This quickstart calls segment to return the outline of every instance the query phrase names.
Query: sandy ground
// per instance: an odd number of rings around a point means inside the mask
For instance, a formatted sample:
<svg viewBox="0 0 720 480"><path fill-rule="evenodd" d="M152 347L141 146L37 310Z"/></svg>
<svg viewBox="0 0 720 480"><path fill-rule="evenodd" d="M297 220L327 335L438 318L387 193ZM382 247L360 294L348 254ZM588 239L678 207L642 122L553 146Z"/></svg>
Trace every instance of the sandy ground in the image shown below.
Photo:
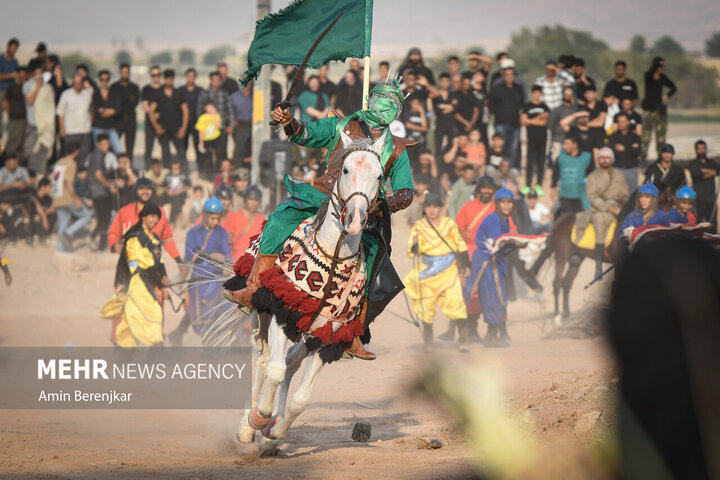
<svg viewBox="0 0 720 480"><path fill-rule="evenodd" d="M508 411L524 425L525 434L538 440L544 452L591 445L594 439L607 433L614 420L613 397L617 374L603 339L543 339L545 329L550 329L551 288L546 288L543 305L524 297L509 305L509 328L514 344L508 349L490 350L473 343L470 354L460 355L452 344L440 344L432 357L422 353L420 332L415 327L385 312L375 323L371 348L379 355L376 361L342 360L325 368L317 382L310 405L291 430L277 457L259 459L255 445L238 445L233 441L240 417L240 410L3 411L0 417L0 478L174 478L253 478L283 476L291 478L465 478L472 474L462 429L432 401L408 388L431 360L448 365L477 365L494 360L504 367ZM11 287L0 286L0 346L108 346L109 322L99 318L99 310L111 294L116 256L83 249L72 259L56 256L53 243L32 248L19 244L7 247L2 256L15 260L11 267L15 280ZM720 141L715 126L672 125L669 138L682 146L683 154L697 136L706 136L712 148ZM600 294L610 280L584 291L581 287L592 278L593 264L584 262L572 293L571 308L576 311ZM410 262L404 255L408 229L404 222L397 221L393 259L401 276L409 270ZM370 421L373 435L368 443L353 442L349 437L355 421ZM417 438L439 438L444 447L436 450L417 449ZM166 307L166 334L174 328L181 317ZM407 317L404 300L399 296L388 309ZM550 287L551 267L541 270L541 283ZM438 313L435 333L444 331L447 321ZM183 243L184 231L175 232L180 247ZM168 258L170 274L176 272L172 261ZM198 343L189 333L185 343Z"/></svg>

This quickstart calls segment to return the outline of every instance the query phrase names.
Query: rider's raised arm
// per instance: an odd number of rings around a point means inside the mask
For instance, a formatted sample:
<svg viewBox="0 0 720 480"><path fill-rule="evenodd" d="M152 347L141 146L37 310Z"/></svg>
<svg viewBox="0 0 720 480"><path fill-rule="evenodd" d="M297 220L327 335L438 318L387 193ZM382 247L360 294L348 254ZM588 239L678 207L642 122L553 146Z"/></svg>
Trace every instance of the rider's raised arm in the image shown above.
<svg viewBox="0 0 720 480"><path fill-rule="evenodd" d="M312 148L319 148L328 147L335 136L338 119L338 117L330 117L311 122L297 122L301 128L293 130L297 132L290 136L291 141L305 147Z"/></svg>

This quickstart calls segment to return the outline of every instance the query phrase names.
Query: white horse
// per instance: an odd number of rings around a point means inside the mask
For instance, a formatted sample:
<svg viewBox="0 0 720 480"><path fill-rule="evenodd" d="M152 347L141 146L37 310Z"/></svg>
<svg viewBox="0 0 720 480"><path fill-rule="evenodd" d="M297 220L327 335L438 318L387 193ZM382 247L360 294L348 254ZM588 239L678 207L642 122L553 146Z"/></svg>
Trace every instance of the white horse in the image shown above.
<svg viewBox="0 0 720 480"><path fill-rule="evenodd" d="M264 313L259 315L254 311L251 317L251 323L255 332L256 367L251 397L251 408L240 424L238 439L246 443L252 443L254 430L261 430L264 436L271 440L284 438L293 422L308 406L315 381L325 363L320 352L321 343L313 340L311 335L306 335L288 350L288 337L274 315ZM342 169L326 208L322 208L314 218L320 226L315 231L315 238L325 252L335 252L327 258L345 259L364 254L360 250L362 233L366 225L368 215L376 201L383 175L380 157L385 141L385 134L373 143L369 140L352 140L341 131L344 148L335 154L341 155ZM301 383L287 404L287 398L291 379L307 357L307 362ZM277 442L260 441L260 455L269 454L277 451ZM322 317L312 322L333 321L332 329L335 333L343 324Z"/></svg>

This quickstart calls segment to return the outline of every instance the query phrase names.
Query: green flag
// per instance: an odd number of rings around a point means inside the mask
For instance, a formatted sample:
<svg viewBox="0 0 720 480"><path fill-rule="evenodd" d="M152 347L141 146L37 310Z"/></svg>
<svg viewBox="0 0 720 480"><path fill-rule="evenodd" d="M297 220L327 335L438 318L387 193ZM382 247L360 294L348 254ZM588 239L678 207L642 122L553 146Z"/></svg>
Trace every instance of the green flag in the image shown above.
<svg viewBox="0 0 720 480"><path fill-rule="evenodd" d="M370 55L373 0L297 0L279 12L270 14L257 22L255 34L247 54L248 68L242 81L244 85L258 75L263 64L270 63L288 65L300 65L317 37L340 13L344 12L340 19L319 44L307 63L307 68L318 68L333 60L343 61L351 57L361 58Z"/></svg>

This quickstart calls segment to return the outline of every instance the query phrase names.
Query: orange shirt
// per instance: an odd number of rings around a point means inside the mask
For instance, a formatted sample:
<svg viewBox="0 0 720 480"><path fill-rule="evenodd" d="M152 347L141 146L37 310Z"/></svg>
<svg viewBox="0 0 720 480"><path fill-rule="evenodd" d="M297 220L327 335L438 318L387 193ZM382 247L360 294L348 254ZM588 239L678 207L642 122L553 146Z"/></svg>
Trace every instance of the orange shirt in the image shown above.
<svg viewBox="0 0 720 480"><path fill-rule="evenodd" d="M481 166L481 160L485 161L486 153L485 145L482 142L477 145L471 145L469 144L462 150L466 153L468 161L473 164L477 167Z"/></svg>
<svg viewBox="0 0 720 480"><path fill-rule="evenodd" d="M468 249L468 253L471 259L473 253L476 248L475 238L477 230L485 217L495 211L495 206L494 201L487 203L483 203L476 199L467 202L458 212L456 218L456 222L464 239Z"/></svg>
<svg viewBox="0 0 720 480"><path fill-rule="evenodd" d="M108 244L111 252L116 243L122 240L123 235L139 220L138 214L144 206L138 202L133 202L126 205L119 210L110 227L108 233ZM162 207L160 207L161 213L161 219L152 231L158 235L163 243L164 247L170 256L174 259L179 257L179 253L173 237L173 233L172 228Z"/></svg>

